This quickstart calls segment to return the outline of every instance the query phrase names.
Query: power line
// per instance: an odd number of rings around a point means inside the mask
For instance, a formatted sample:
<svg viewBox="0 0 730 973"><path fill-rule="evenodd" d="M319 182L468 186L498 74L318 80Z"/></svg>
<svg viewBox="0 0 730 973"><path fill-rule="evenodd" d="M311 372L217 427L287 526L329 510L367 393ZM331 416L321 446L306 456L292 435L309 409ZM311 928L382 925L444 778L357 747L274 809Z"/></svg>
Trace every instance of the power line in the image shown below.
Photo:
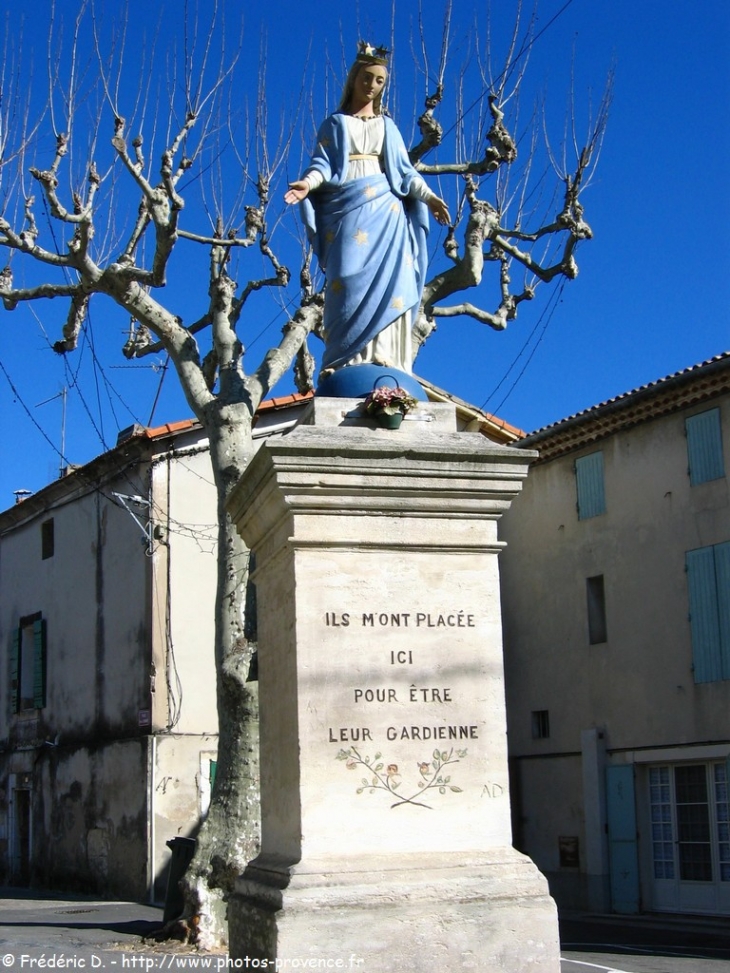
<svg viewBox="0 0 730 973"><path fill-rule="evenodd" d="M562 295L566 280L561 280L556 290L552 292L549 301L522 347L522 348L505 373L503 377L481 406L483 412L488 403L506 380L512 370L525 352L546 314L547 318L540 333L537 341L531 351L524 365L505 395L493 411L497 414L512 393L521 379L541 343Z"/></svg>
<svg viewBox="0 0 730 973"><path fill-rule="evenodd" d="M59 456L63 464L70 465L69 461L62 451L61 452L35 418L29 407L26 404L23 398L6 369L0 358L0 369L5 377L11 389L16 400L26 413L31 422L50 446Z"/></svg>

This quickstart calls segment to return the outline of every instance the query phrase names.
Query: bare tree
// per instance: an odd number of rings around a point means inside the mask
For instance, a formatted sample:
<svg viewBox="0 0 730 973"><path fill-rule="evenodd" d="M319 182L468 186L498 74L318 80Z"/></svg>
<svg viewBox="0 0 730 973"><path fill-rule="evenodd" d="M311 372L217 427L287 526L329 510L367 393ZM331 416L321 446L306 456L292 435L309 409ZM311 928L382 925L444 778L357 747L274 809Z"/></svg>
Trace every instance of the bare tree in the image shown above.
<svg viewBox="0 0 730 973"><path fill-rule="evenodd" d="M312 386L312 363L305 339L320 326L324 295L310 274L309 255L303 252L299 295L279 341L247 372L242 327L246 303L258 292L283 293L290 283L290 270L277 258L269 223L270 212L280 212L284 160L292 137L286 126L273 138L261 81L250 117L235 118L235 62L212 52L209 30L201 28L181 51L166 50L168 86L158 94L124 82L124 32L112 51L101 42L93 9L83 3L74 28L65 78L56 54L49 54L50 97L31 126L30 114L0 106L0 171L7 191L0 219L0 243L10 256L0 275L0 295L7 311L22 303L57 298L67 301L68 315L54 350L66 356L75 350L94 297L104 295L126 312L132 324L122 353L133 360L163 352L170 356L191 409L206 430L218 499L218 576L215 616L219 733L217 776L209 812L187 882L187 915L197 915L199 941L206 946L222 931L222 904L247 861L255 855L258 838L256 684L247 681L255 639L246 605L248 555L226 512L226 502L252 455L252 420L259 405L296 358L300 391ZM531 34L516 28L505 71L493 78L484 64L471 107L464 105L466 74L452 71L457 120L448 134L438 119L450 67L448 8L437 70L431 73L425 41L415 59L432 85L417 125L422 136L410 155L424 177L450 178L457 216L444 241L444 255L427 284L413 339L416 353L441 317L467 315L499 330L516 317L520 303L533 299L537 283L576 277L575 246L592 236L579 198L595 162L605 126L608 103L606 96L571 169L551 152L560 197L533 226L535 207L528 208L533 142L519 177L510 181L506 174L518 160L518 141L507 126L507 107L516 104ZM190 261L206 299L197 320L185 321L162 296L172 259ZM240 283L233 279L232 263L243 251L257 252L269 271ZM38 282L25 288L14 284L14 262L23 258L39 269ZM496 268L496 299L490 310L479 307L485 268ZM84 56L79 38L84 16L91 22L96 55ZM47 156L35 133L52 131L55 145ZM159 59L160 39L147 41L146 63ZM55 226L68 236L64 251L53 245ZM451 135L446 162L424 160L444 153L445 134ZM56 24L49 35L49 52L59 50ZM236 165L226 173L222 165L224 150ZM81 114L91 115L92 124L81 131ZM26 165L32 149L38 166Z"/></svg>

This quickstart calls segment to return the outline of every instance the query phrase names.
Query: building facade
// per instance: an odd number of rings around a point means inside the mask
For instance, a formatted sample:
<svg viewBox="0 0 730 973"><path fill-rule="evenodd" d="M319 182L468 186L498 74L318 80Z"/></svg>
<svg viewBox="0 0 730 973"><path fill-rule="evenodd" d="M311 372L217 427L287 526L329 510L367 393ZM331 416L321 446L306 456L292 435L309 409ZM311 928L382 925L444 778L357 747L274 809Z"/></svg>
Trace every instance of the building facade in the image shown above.
<svg viewBox="0 0 730 973"><path fill-rule="evenodd" d="M600 405L530 435L519 444L540 451L522 493L503 520L502 584L509 744L515 840L548 877L553 894L563 907L632 913L642 911L730 914L730 826L728 795L730 744L730 501L727 475L730 458L730 355L726 354Z"/></svg>
<svg viewBox="0 0 730 973"><path fill-rule="evenodd" d="M194 836L208 806L217 753L217 723L212 609L216 579L216 502L207 441L198 423L187 421L154 429L134 428L121 435L118 446L0 514L0 884L58 888L127 899L161 901L165 898L170 838ZM256 442L291 427L302 406L296 395L264 407L255 434Z"/></svg>
<svg viewBox="0 0 730 973"><path fill-rule="evenodd" d="M187 421L154 429L135 428L122 435L118 446L0 514L0 884L55 888L137 900L164 900L172 838L194 836L208 807L217 754L217 734L213 618L216 577L216 502L207 441L198 423ZM254 444L290 429L306 409L306 397L294 395L262 403L254 430ZM518 439L519 431L463 403L456 402L459 427L507 443ZM455 401L431 387L432 399Z"/></svg>

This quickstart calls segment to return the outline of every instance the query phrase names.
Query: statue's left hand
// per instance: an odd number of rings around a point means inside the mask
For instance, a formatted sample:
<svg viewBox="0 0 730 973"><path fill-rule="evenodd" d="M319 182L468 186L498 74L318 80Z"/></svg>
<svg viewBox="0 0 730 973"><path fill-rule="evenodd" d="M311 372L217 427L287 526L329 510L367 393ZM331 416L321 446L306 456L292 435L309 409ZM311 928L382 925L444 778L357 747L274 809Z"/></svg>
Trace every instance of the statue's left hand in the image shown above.
<svg viewBox="0 0 730 973"><path fill-rule="evenodd" d="M431 213L439 224L448 225L450 222L450 216L448 208L445 202L437 196L435 196L429 200L427 204Z"/></svg>

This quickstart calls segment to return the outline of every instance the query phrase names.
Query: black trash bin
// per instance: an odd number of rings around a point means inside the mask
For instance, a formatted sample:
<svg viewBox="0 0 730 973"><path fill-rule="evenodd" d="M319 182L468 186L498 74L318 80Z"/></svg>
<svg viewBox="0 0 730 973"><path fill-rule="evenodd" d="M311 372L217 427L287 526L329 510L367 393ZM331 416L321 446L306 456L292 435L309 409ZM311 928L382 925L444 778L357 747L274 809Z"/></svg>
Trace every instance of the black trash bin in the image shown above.
<svg viewBox="0 0 730 973"><path fill-rule="evenodd" d="M180 883L194 855L196 844L195 839L180 837L176 837L165 842L172 852L163 916L163 921L167 922L181 915L184 907L184 897L180 887Z"/></svg>

